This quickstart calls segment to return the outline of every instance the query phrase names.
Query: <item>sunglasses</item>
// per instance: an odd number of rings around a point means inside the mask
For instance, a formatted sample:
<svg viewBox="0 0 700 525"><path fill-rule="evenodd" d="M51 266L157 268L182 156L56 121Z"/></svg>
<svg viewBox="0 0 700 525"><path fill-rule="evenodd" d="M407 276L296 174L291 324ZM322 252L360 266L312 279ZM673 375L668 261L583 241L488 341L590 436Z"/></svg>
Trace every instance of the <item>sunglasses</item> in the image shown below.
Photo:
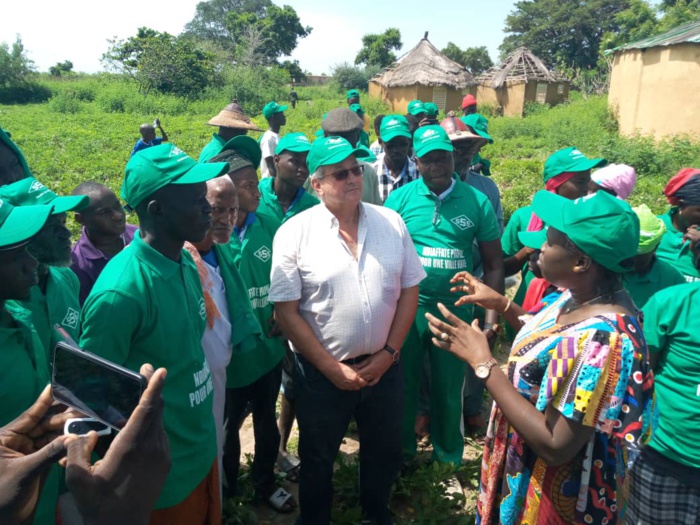
<svg viewBox="0 0 700 525"><path fill-rule="evenodd" d="M362 176L364 172L364 165L360 164L351 168L334 172L330 174L336 181L343 181L347 179L351 174L357 177Z"/></svg>

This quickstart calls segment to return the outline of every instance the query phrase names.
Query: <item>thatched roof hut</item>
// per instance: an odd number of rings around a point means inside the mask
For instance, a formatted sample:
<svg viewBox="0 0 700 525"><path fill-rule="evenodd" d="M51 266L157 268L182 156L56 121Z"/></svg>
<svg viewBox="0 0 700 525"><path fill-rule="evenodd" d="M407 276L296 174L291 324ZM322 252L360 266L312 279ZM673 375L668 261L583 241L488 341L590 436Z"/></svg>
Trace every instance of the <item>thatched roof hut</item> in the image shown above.
<svg viewBox="0 0 700 525"><path fill-rule="evenodd" d="M700 20L679 26L665 33L624 45L606 53L614 53L613 57L608 102L617 113L620 133L628 135L639 133L653 136L658 139L677 134L688 134L700 137L700 38Z"/></svg>
<svg viewBox="0 0 700 525"><path fill-rule="evenodd" d="M477 77L477 100L482 103L501 107L504 115L515 116L522 116L525 102L537 102L555 105L566 100L568 96L568 80L546 66L543 61L536 56L527 47L520 47L500 64L491 68Z"/></svg>
<svg viewBox="0 0 700 525"><path fill-rule="evenodd" d="M428 32L416 46L379 74L369 81L369 95L381 98L392 106L393 111L404 112L409 101L417 99L427 102L434 102L442 110L459 110L462 96L473 91L476 81L467 69L442 54L428 39Z"/></svg>

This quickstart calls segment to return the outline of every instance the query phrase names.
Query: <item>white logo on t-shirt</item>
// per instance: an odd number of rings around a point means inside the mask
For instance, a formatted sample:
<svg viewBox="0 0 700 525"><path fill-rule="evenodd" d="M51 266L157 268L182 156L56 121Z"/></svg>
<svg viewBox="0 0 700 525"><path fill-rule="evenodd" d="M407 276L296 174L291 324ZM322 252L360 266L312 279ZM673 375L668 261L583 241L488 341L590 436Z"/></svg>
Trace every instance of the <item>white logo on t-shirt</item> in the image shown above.
<svg viewBox="0 0 700 525"><path fill-rule="evenodd" d="M270 259L271 255L271 250L267 247L266 246L262 246L255 252L254 253L255 256L263 262L267 262Z"/></svg>
<svg viewBox="0 0 700 525"><path fill-rule="evenodd" d="M68 308L67 312L61 324L74 329L77 328L79 317L79 312L72 308Z"/></svg>
<svg viewBox="0 0 700 525"><path fill-rule="evenodd" d="M463 231L474 226L474 223L465 215L461 215L450 220L450 221Z"/></svg>
<svg viewBox="0 0 700 525"><path fill-rule="evenodd" d="M34 181L30 186L28 192L26 193L33 193L40 190L45 189L45 187L42 183L38 181Z"/></svg>
<svg viewBox="0 0 700 525"><path fill-rule="evenodd" d="M198 305L199 307L199 314L202 319L206 319L206 307L205 302L203 298L200 298Z"/></svg>

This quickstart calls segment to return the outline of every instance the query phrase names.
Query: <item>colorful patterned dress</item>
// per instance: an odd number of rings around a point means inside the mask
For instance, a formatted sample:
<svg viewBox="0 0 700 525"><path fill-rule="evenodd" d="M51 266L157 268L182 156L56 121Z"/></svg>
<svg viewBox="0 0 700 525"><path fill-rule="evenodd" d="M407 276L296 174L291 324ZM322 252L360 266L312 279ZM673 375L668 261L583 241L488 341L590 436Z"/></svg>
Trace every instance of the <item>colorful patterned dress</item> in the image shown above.
<svg viewBox="0 0 700 525"><path fill-rule="evenodd" d="M634 317L617 314L599 315L574 324L560 325L556 322L563 306L571 296L566 292L528 319L516 338L508 363L508 376L517 390L542 413L550 403L566 417L595 429L590 440L570 462L557 466L548 466L510 425L494 402L484 450L476 524L531 525L587 524L606 525L620 523L624 505L623 490L626 474L638 452L649 418L654 377L648 364L647 349L639 323Z"/></svg>

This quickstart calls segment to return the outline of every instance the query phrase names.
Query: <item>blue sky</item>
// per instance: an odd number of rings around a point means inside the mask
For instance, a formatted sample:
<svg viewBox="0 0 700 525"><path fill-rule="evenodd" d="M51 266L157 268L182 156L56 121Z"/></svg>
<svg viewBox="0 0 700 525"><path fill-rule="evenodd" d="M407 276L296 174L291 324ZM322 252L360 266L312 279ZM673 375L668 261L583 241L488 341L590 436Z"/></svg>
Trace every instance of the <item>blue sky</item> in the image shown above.
<svg viewBox="0 0 700 525"><path fill-rule="evenodd" d="M492 0L488 2L473 0L443 0L439 2L428 0L355 0L348 2L333 0L287 0L274 3L290 5L295 8L303 24L313 27L311 35L300 42L292 57L298 60L303 68L315 74L330 73L333 65L353 61L361 45L363 34L381 32L390 27L400 28L405 52L409 50L429 31L429 40L440 49L451 41L463 48L486 45L494 62L498 57L498 48L504 36L502 32L506 16L514 8L511 0ZM109 2L90 0L36 0L5 2L0 19L0 42L12 43L20 33L28 54L41 72L58 62L71 59L77 71L94 72L103 70L98 58L107 50L107 39L113 37L126 38L135 34L138 27L144 26L178 35L193 16L198 0L174 0L167 2L132 0Z"/></svg>

